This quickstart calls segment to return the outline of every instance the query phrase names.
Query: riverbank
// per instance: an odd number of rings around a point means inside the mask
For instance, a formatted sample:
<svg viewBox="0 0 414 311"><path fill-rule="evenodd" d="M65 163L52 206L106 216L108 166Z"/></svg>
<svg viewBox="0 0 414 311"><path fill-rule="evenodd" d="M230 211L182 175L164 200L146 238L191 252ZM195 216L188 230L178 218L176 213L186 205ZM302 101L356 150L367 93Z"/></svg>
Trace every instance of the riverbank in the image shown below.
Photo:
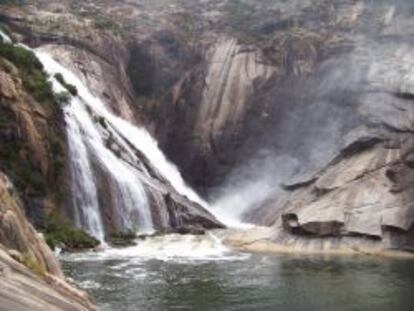
<svg viewBox="0 0 414 311"><path fill-rule="evenodd" d="M310 238L298 236L287 235L282 233L276 234L274 227L253 227L253 228L241 230L233 229L221 234L224 244L237 250L244 252L268 254L295 254L322 255L369 256L395 258L414 259L414 253L395 250L385 248L381 241L369 239L363 240L359 238L348 237L346 238Z"/></svg>

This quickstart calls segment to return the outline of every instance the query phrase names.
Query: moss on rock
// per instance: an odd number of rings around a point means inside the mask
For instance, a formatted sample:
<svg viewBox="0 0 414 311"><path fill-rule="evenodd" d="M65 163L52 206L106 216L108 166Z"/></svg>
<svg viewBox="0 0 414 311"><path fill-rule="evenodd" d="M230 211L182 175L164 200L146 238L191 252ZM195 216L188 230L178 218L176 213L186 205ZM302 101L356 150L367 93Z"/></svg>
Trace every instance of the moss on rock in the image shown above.
<svg viewBox="0 0 414 311"><path fill-rule="evenodd" d="M45 267L32 255L29 253L23 253L21 256L21 263L34 273L39 276L41 277L45 276L47 272Z"/></svg>
<svg viewBox="0 0 414 311"><path fill-rule="evenodd" d="M4 42L0 42L0 56L6 59L15 65L21 72L20 76L25 90L37 101L42 104L55 104L56 100L52 88L51 84L48 80L47 74L43 71L43 66L36 56L33 52L23 47Z"/></svg>
<svg viewBox="0 0 414 311"><path fill-rule="evenodd" d="M135 231L127 231L125 232L117 232L110 235L108 241L111 245L116 246L131 246L136 245L135 241L138 237Z"/></svg>
<svg viewBox="0 0 414 311"><path fill-rule="evenodd" d="M69 221L62 216L58 215L49 215L46 220L44 232L45 239L50 248L54 249L58 246L63 247L67 251L73 251L89 249L95 248L99 245L99 241L89 235L84 231L76 228L69 223Z"/></svg>

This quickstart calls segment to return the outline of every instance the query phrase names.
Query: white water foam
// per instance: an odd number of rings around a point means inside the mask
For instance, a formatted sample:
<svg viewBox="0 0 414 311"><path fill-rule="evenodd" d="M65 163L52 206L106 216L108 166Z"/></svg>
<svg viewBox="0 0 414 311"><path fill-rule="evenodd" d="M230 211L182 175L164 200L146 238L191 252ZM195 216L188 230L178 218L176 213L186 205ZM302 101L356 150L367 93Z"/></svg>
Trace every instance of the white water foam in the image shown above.
<svg viewBox="0 0 414 311"><path fill-rule="evenodd" d="M115 135L121 135L138 150L142 152L163 177L181 194L198 203L208 209L208 204L195 193L191 188L187 186L177 168L169 162L159 148L155 139L143 128L137 127L118 117L108 111L100 99L92 94L76 75L59 64L51 57L46 53L36 50L36 54L43 64L47 72L53 77L56 73L61 73L67 82L77 87L79 98L83 104L91 109L98 115L103 117L116 131ZM145 190L140 185L139 176L133 176L133 171L125 162L118 159L104 145L95 124L91 121L91 116L87 113L85 108L80 108L75 98L67 110L72 110L71 114L76 117L78 125L83 128L83 135L89 136L89 141L87 145L93 149L96 157L101 163L114 177L117 182L115 186L117 189L116 193L120 194L120 199L125 201L123 205L132 207L127 209L126 215L130 214L133 206L146 206L145 210L141 208L140 218L146 220L139 225L145 229L140 231L150 231L152 226L148 203L146 201Z"/></svg>
<svg viewBox="0 0 414 311"><path fill-rule="evenodd" d="M218 202L211 206L186 184L176 166L168 161L162 151L159 149L157 141L143 128L135 126L108 111L102 101L97 97L91 94L85 85L71 72L60 65L47 54L42 52L37 52L38 56L46 66L50 74L62 73L68 83L75 85L79 93L79 97L114 127L118 133L124 137L147 157L152 164L167 181L181 194L193 201L198 203L208 210L227 226L234 228L250 228L252 225L244 223L232 214L225 211L230 207L224 202ZM230 203L237 204L237 200Z"/></svg>
<svg viewBox="0 0 414 311"><path fill-rule="evenodd" d="M127 121L115 115L108 111L103 103L98 97L94 96L77 76L59 64L51 57L46 53L37 51L37 55L44 65L49 74L53 75L57 73L61 73L69 84L76 86L80 98L111 124L123 136L147 157L158 170L171 184L178 192L193 201L203 205L207 205L205 201L200 198L184 181L176 166L169 162L161 150L159 149L157 141L143 128L131 124Z"/></svg>
<svg viewBox="0 0 414 311"><path fill-rule="evenodd" d="M203 236L185 235L172 234L163 236L146 238L145 240L137 240L137 246L122 248L108 248L100 252L90 252L79 254L64 254L60 257L65 261L99 261L116 260L120 259L129 261L119 265L117 269L122 270L129 265L130 260L135 263L151 260L171 261L178 262L197 262L212 261L243 260L249 257L250 255L236 252L222 244L220 239L211 232Z"/></svg>

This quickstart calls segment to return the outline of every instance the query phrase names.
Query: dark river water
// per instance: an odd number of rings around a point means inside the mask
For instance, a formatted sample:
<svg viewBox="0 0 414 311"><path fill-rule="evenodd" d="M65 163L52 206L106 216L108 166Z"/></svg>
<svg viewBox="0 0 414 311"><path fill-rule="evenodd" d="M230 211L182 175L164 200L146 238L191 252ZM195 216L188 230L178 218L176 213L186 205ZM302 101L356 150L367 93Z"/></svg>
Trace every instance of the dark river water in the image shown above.
<svg viewBox="0 0 414 311"><path fill-rule="evenodd" d="M185 238L171 237L169 241L162 240L147 242L137 247L119 250L110 250L97 254L76 254L62 257L65 272L94 297L102 310L112 311L151 310L229 310L240 311L244 310L317 311L331 310L364 311L414 311L414 261L398 259L383 259L367 257L340 257L285 255L268 256L234 253L219 245L215 245L215 241L200 241L195 238Z"/></svg>

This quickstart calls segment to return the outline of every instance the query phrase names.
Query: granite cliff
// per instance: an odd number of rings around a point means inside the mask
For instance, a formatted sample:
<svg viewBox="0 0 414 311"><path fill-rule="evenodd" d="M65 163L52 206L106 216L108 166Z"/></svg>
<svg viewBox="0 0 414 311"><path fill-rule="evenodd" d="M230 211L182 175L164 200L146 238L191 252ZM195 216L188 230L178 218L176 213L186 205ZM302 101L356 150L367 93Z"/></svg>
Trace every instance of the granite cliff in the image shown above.
<svg viewBox="0 0 414 311"><path fill-rule="evenodd" d="M1 19L24 43L50 51L79 76L115 113L136 124L144 124L158 140L165 154L180 167L186 180L213 202L223 202L230 191L243 199L230 202L227 208L238 211L244 220L268 227L264 239L268 243L328 250L351 244L351 249L365 244L378 250L391 249L411 251L413 247L412 166L412 37L411 33L413 5L408 1L321 0L317 1L146 1L62 1L42 0L31 6L9 6L2 10ZM257 236L251 232L242 238L253 240Z"/></svg>

